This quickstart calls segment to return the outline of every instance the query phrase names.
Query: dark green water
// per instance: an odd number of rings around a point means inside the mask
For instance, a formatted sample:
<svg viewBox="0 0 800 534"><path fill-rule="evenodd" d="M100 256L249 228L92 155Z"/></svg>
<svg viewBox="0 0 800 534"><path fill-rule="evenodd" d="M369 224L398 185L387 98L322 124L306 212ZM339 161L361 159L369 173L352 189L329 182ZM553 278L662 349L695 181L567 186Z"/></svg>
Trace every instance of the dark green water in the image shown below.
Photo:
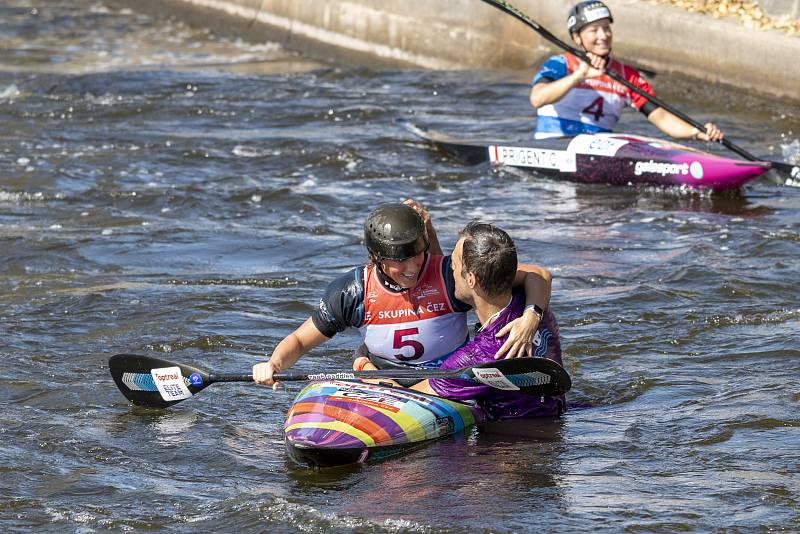
<svg viewBox="0 0 800 534"><path fill-rule="evenodd" d="M453 132L516 137L531 127L524 73L381 71L327 65L268 44L254 46L100 1L10 2L0 8L0 341L0 532L258 531L347 532L800 531L800 353L797 330L800 325L800 190L758 180L735 199L661 190L576 185L479 166L469 168L434 154L393 123L406 115ZM561 323L565 365L574 378L570 401L593 407L573 411L556 423L529 424L520 435L475 432L381 464L323 472L306 471L287 460L282 441L282 422L298 386L277 392L247 384L218 385L168 411L132 408L108 375L107 358L115 352L143 352L227 372L245 372L308 315L328 281L366 257L359 236L363 218L376 203L412 196L429 205L445 247L452 246L457 230L474 217L499 223L515 238L522 258L547 266L555 273L552 306ZM702 120L714 118L733 139L755 153L777 152L800 136L800 112L792 105L659 76L654 83L661 96ZM356 333L340 336L299 363L308 370L347 369ZM654 135L657 131L631 111L620 129Z"/></svg>

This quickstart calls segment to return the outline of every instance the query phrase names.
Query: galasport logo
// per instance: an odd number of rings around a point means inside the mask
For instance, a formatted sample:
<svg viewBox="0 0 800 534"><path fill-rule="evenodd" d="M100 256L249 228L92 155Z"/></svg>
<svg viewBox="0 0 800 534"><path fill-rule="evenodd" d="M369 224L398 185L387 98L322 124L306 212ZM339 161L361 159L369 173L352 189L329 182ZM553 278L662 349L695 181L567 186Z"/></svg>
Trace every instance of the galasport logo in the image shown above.
<svg viewBox="0 0 800 534"><path fill-rule="evenodd" d="M681 164L665 163L656 162L652 160L646 162L640 161L635 164L634 173L635 175L639 176L645 173L660 174L663 176L669 174L675 175L679 174L684 175L688 174L689 170L689 165L685 163Z"/></svg>
<svg viewBox="0 0 800 534"><path fill-rule="evenodd" d="M701 164L695 161L690 165L686 163L680 163L682 164L657 162L653 160L647 161L640 161L635 164L634 173L637 176L647 173L665 175L669 174L674 175L686 175L691 172L692 176L696 178L703 178L703 169Z"/></svg>
<svg viewBox="0 0 800 534"><path fill-rule="evenodd" d="M179 376L177 373L171 373L163 374L155 373L155 376L158 381L178 380Z"/></svg>

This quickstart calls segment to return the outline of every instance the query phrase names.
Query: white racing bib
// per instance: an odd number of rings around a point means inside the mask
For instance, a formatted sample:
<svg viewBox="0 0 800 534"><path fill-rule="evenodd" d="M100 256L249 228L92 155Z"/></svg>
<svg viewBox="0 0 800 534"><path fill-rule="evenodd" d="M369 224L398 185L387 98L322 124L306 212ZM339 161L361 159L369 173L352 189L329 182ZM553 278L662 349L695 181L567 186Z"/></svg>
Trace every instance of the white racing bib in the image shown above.
<svg viewBox="0 0 800 534"><path fill-rule="evenodd" d="M191 397L192 393L187 388L179 366L165 368L151 369L151 376L162 398L166 401L176 401L185 399Z"/></svg>
<svg viewBox="0 0 800 534"><path fill-rule="evenodd" d="M461 346L467 338L466 314L454 311L450 302L446 285L442 273L443 257L430 255L414 289L398 293L389 291L378 279L374 266L368 266L365 271L364 321L360 329L369 352L382 358L402 363L419 364L439 359Z"/></svg>
<svg viewBox="0 0 800 534"><path fill-rule="evenodd" d="M499 371L493 368L473 368L472 372L476 380L497 389L513 391L515 390L519 390L520 388L511 382Z"/></svg>

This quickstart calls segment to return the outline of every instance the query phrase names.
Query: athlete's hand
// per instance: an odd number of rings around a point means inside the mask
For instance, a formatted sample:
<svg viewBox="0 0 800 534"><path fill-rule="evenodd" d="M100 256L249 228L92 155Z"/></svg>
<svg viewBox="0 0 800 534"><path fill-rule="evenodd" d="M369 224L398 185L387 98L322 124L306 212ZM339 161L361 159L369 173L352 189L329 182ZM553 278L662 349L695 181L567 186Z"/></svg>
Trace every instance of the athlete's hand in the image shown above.
<svg viewBox="0 0 800 534"><path fill-rule="evenodd" d="M274 390L278 389L280 382L275 381L273 378L274 373L280 370L270 361L259 363L253 366L253 378L256 383L266 385L271 385Z"/></svg>
<svg viewBox="0 0 800 534"><path fill-rule="evenodd" d="M357 372L360 371L366 371L375 370L379 369L365 357L361 357L353 362L353 370ZM394 380L387 378L374 379L362 378L359 380L363 383L402 388L402 385ZM360 359L365 358L366 362Z"/></svg>
<svg viewBox="0 0 800 534"><path fill-rule="evenodd" d="M352 366L354 371L375 370L379 369L369 360L368 356L358 356L354 361Z"/></svg>
<svg viewBox="0 0 800 534"><path fill-rule="evenodd" d="M426 226L432 223L431 222L430 215L427 209L420 203L412 198L407 198L403 203L411 207L419 214Z"/></svg>
<svg viewBox="0 0 800 534"><path fill-rule="evenodd" d="M408 198L403 203L413 208L421 217L424 223L429 242L429 253L436 255L443 255L441 247L428 210L420 203L412 198Z"/></svg>
<svg viewBox="0 0 800 534"><path fill-rule="evenodd" d="M522 357L531 357L533 354L533 343L534 336L539 324L539 317L532 313L524 313L522 316L510 322L501 329L495 336L500 338L508 334L508 338L495 355L495 359L513 358Z"/></svg>
<svg viewBox="0 0 800 534"><path fill-rule="evenodd" d="M706 141L717 142L721 141L724 137L724 135L714 123L709 122L704 125L706 132L698 132L695 137L700 140Z"/></svg>
<svg viewBox="0 0 800 534"><path fill-rule="evenodd" d="M579 61L579 65L575 72L578 82L581 82L587 79L596 78L605 74L607 63L607 58L591 53L587 53L587 55L592 62L589 64L583 61Z"/></svg>

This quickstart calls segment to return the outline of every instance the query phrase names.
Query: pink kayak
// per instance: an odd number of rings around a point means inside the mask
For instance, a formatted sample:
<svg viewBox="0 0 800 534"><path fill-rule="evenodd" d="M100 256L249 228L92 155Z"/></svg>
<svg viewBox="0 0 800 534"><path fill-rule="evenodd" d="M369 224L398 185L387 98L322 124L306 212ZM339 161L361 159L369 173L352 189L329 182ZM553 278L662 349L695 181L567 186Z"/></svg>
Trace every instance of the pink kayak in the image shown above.
<svg viewBox="0 0 800 534"><path fill-rule="evenodd" d="M740 188L770 169L771 163L730 159L668 141L636 135L611 133L583 134L574 137L503 143L459 140L448 135L418 126L406 120L399 120L400 124L415 135L465 163L474 164L485 162L519 168L555 178L585 183L603 183L615 185L641 185L680 186L722 191Z"/></svg>

